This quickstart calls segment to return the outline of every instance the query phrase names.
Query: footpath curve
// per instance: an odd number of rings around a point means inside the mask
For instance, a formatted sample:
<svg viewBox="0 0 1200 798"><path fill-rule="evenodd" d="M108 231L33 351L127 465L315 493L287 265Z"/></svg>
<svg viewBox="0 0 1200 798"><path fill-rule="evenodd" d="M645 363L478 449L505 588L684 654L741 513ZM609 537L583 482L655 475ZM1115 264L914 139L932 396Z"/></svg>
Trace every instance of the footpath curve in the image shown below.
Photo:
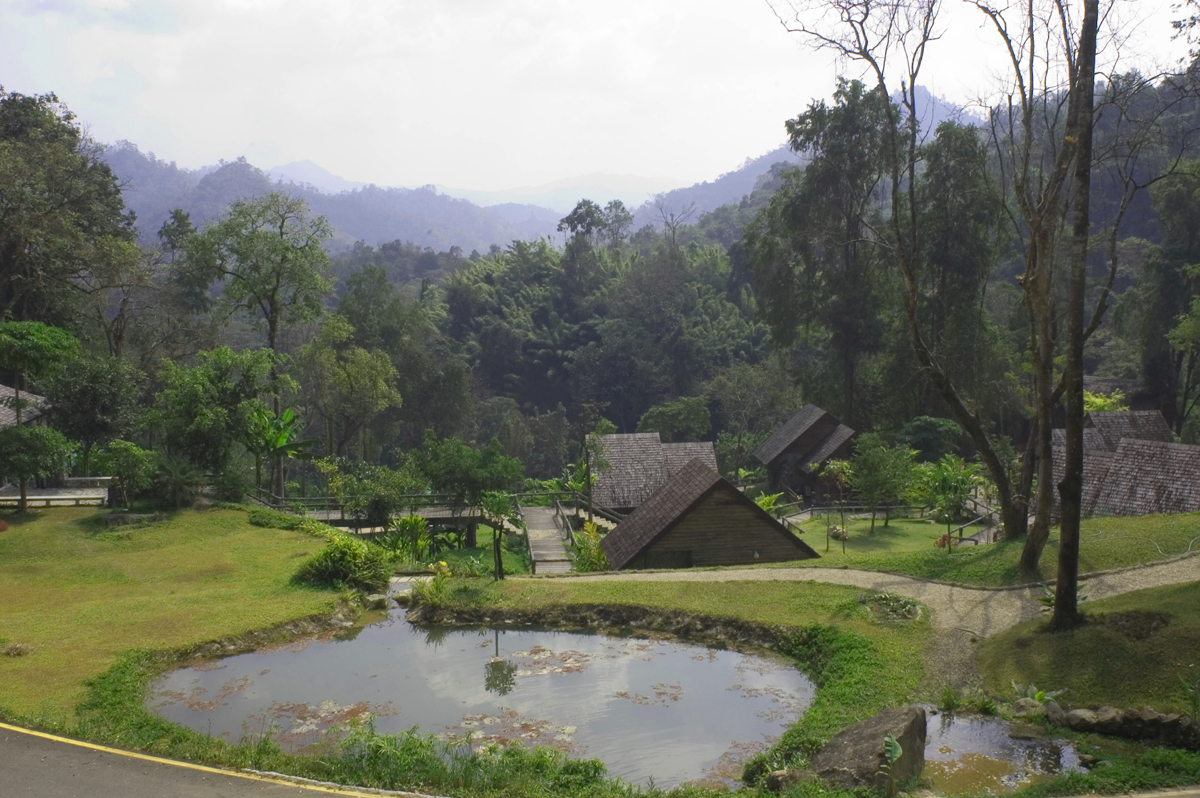
<svg viewBox="0 0 1200 798"><path fill-rule="evenodd" d="M1041 609L1042 586L1032 585L1002 590L949 584L889 573L844 568L803 567L799 568L766 568L690 571L628 572L571 576L572 580L590 582L614 581L685 582L793 581L838 584L894 593L915 599L931 609L933 628L938 631L961 630L985 637L1037 616ZM1136 568L1080 575L1089 599L1098 599L1150 587L1200 581L1200 557L1186 556Z"/></svg>

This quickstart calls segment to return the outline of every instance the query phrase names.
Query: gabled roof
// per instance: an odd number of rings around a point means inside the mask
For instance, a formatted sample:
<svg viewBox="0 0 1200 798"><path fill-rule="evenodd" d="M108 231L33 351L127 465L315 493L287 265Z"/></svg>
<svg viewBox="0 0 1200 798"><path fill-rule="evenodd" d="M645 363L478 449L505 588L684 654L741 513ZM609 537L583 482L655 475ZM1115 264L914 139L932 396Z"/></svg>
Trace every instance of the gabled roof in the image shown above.
<svg viewBox="0 0 1200 798"><path fill-rule="evenodd" d="M718 468L712 442L661 443L659 433L606 434L602 439L603 458L610 466L597 470L597 479L593 487L593 501L606 508L636 508L669 477L698 456L714 471Z"/></svg>
<svg viewBox="0 0 1200 798"><path fill-rule="evenodd" d="M1087 425L1099 430L1109 451L1116 451L1122 439L1132 439L1158 441L1165 443L1174 443L1175 438L1165 419L1157 409L1148 411L1093 411L1087 415Z"/></svg>
<svg viewBox="0 0 1200 798"><path fill-rule="evenodd" d="M1166 513L1194 512L1200 509L1200 446L1125 438L1121 442L1113 458L1094 506L1094 514L1127 516Z"/></svg>
<svg viewBox="0 0 1200 798"><path fill-rule="evenodd" d="M1104 438L1099 429L1092 427L1084 427L1083 432L1083 450L1088 453L1097 451L1106 452L1110 451ZM1052 446L1065 448L1066 442L1065 429L1057 428L1051 430Z"/></svg>
<svg viewBox="0 0 1200 798"><path fill-rule="evenodd" d="M854 430L843 424L839 424L828 436L803 458L801 468L807 473L812 473L814 464L820 466L830 459L856 434Z"/></svg>
<svg viewBox="0 0 1200 798"><path fill-rule="evenodd" d="M754 457L765 465L770 463L798 440L801 436L823 420L831 416L827 411L812 404L808 404L795 414L754 452Z"/></svg>
<svg viewBox="0 0 1200 798"><path fill-rule="evenodd" d="M695 458L669 479L613 529L601 542L601 547L614 571L622 569L670 529L707 495L717 490L727 491L750 509L767 520L801 551L817 556L810 548L700 459Z"/></svg>
<svg viewBox="0 0 1200 798"><path fill-rule="evenodd" d="M40 417L48 403L47 398L22 390L21 397L22 402L26 402L22 412L22 423L28 422ZM9 403L16 393L14 388L0 384L0 429L16 425L16 411Z"/></svg>

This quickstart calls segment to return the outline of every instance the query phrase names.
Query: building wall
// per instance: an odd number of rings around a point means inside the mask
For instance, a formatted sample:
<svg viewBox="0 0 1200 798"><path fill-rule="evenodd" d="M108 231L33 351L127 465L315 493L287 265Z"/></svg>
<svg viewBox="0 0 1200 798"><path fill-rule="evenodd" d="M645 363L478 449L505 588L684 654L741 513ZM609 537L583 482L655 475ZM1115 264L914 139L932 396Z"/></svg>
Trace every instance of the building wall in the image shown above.
<svg viewBox="0 0 1200 798"><path fill-rule="evenodd" d="M789 542L776 527L727 491L718 490L704 499L659 540L629 565L634 568L696 567L790 561L805 558L804 550Z"/></svg>

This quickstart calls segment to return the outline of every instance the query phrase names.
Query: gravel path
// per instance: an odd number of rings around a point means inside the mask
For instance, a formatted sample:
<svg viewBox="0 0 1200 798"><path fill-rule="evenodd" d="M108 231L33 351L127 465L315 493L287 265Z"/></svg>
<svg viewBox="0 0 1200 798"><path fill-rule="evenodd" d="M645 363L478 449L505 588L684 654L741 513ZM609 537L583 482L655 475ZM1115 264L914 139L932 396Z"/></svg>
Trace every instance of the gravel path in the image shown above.
<svg viewBox="0 0 1200 798"><path fill-rule="evenodd" d="M900 594L918 600L931 609L933 629L940 631L963 630L979 637L986 637L1039 614L1041 606L1038 600L1044 593L1041 587L1000 590L953 586L903 576L860 570L816 567L812 568L777 568L639 573L635 572L572 577L580 581L657 581L661 582L808 581L845 585ZM1092 600L1154 586L1200 581L1200 557L1193 556L1129 570L1086 577L1085 594Z"/></svg>

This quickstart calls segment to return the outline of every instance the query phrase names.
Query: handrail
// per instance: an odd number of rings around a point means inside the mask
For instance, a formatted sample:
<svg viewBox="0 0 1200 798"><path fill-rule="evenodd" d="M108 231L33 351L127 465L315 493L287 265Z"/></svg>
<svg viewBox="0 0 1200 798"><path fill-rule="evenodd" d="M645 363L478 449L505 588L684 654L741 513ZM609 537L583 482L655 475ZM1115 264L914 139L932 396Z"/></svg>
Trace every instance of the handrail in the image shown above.
<svg viewBox="0 0 1200 798"><path fill-rule="evenodd" d="M625 517L624 515L615 511L597 504L593 501L591 504L591 510L593 514L598 515L611 521L619 524ZM577 505L582 504L588 506L586 498L577 492L573 492Z"/></svg>
<svg viewBox="0 0 1200 798"><path fill-rule="evenodd" d="M574 536L574 529L567 516L566 510L558 500L554 498L553 503L555 510L555 519L560 523L563 530L566 533L567 541L572 547L575 545Z"/></svg>

